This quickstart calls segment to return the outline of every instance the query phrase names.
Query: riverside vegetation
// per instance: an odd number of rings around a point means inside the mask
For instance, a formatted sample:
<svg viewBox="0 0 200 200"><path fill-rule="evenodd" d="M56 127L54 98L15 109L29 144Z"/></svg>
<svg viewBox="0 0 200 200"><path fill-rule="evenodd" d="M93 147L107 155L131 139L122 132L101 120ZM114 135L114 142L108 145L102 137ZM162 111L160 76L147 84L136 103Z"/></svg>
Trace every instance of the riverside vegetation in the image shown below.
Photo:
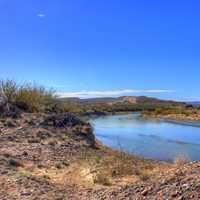
<svg viewBox="0 0 200 200"><path fill-rule="evenodd" d="M159 107L155 109L151 110L144 110L142 114L144 118L145 117L148 117L162 119L169 120L180 121L191 122L200 121L200 107L195 107L191 105L186 105L188 106L180 106L168 108L163 108Z"/></svg>
<svg viewBox="0 0 200 200"><path fill-rule="evenodd" d="M145 159L131 155L123 151L115 151L103 145L96 139L90 124L79 118L85 115L112 113L118 111L128 111L146 109L154 109L156 102L152 103L145 102L143 108L141 103L135 104L135 101L125 99L120 99L105 103L100 102L86 103L71 101L61 101L56 98L53 91L30 84L18 85L15 81L8 80L0 82L0 162L1 166L0 171L0 199L11 200L35 199L48 200L89 200L104 199L108 200L141 199L200 199L200 163L196 162L188 163L184 157L177 158L175 163L168 163ZM158 101L165 107L174 106L178 103Z"/></svg>

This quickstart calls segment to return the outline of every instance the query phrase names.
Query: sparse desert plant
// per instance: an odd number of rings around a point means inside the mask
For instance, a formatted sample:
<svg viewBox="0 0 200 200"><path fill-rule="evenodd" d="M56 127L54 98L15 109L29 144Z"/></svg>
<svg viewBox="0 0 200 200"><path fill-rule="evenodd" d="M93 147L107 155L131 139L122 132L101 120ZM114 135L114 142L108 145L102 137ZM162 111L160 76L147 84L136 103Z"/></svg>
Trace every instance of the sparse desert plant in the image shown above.
<svg viewBox="0 0 200 200"><path fill-rule="evenodd" d="M18 179L26 177L27 178L31 178L33 176L31 172L23 170L18 172L17 171L16 178Z"/></svg>
<svg viewBox="0 0 200 200"><path fill-rule="evenodd" d="M38 138L30 138L32 139L28 139L28 143L40 143L42 141Z"/></svg>
<svg viewBox="0 0 200 200"><path fill-rule="evenodd" d="M97 155L95 158L96 163L99 164L101 162L102 158L101 156Z"/></svg>
<svg viewBox="0 0 200 200"><path fill-rule="evenodd" d="M138 175L141 180L143 181L147 181L150 177L149 173L147 171L143 170L141 170Z"/></svg>
<svg viewBox="0 0 200 200"><path fill-rule="evenodd" d="M54 103L55 93L53 90L49 89L50 90L43 88L45 87L38 86L31 83L17 84L17 82L13 80L0 80L0 97L1 97L8 103L28 112L37 112L47 110L51 110L51 107L52 109Z"/></svg>
<svg viewBox="0 0 200 200"><path fill-rule="evenodd" d="M56 163L55 167L58 169L62 169L63 167L61 163L59 162L60 163Z"/></svg>
<svg viewBox="0 0 200 200"><path fill-rule="evenodd" d="M66 166L66 167L70 165L70 161L68 160L63 160L62 163L62 165Z"/></svg>
<svg viewBox="0 0 200 200"><path fill-rule="evenodd" d="M162 113L162 109L160 108L156 108L155 110L155 114L161 114Z"/></svg>
<svg viewBox="0 0 200 200"><path fill-rule="evenodd" d="M50 180L51 179L49 175L47 174L46 174L41 177L48 180Z"/></svg>
<svg viewBox="0 0 200 200"><path fill-rule="evenodd" d="M155 164L152 160L145 160L136 156L134 156L124 151L123 150L122 146L119 144L121 150L119 151L112 152L109 156L104 157L99 155L99 157L95 156L93 157L92 164L93 168L95 166L96 177L95 178L94 183L99 183L104 185L108 184L108 185L116 179L124 177L128 177L131 176L136 177L143 181L147 180L151 177Z"/></svg>
<svg viewBox="0 0 200 200"><path fill-rule="evenodd" d="M52 91L48 91L44 88L39 86L34 86L30 84L27 84L20 87L18 93L17 92L16 104L18 107L29 112L38 112L45 109L52 104L53 100L53 93Z"/></svg>
<svg viewBox="0 0 200 200"><path fill-rule="evenodd" d="M45 164L44 164L40 162L41 163L38 163L37 167L40 169L45 168Z"/></svg>
<svg viewBox="0 0 200 200"><path fill-rule="evenodd" d="M5 127L11 128L16 127L16 124L11 120L7 120L4 124Z"/></svg>
<svg viewBox="0 0 200 200"><path fill-rule="evenodd" d="M108 174L104 172L105 173L100 173L96 174L96 177L94 179L94 183L101 184L107 186L111 186L112 184L111 179Z"/></svg>
<svg viewBox="0 0 200 200"><path fill-rule="evenodd" d="M9 103L14 103L16 100L18 89L19 86L17 84L14 80L10 80L9 79L5 80L0 80L0 97L5 98L3 99Z"/></svg>
<svg viewBox="0 0 200 200"><path fill-rule="evenodd" d="M59 161L59 162L55 164L55 167L58 169L62 169L69 166L70 164L71 163L67 160L61 160L63 161Z"/></svg>
<svg viewBox="0 0 200 200"><path fill-rule="evenodd" d="M55 140L49 140L48 143L48 145L55 146L58 142Z"/></svg>
<svg viewBox="0 0 200 200"><path fill-rule="evenodd" d="M188 156L187 156L183 154L182 154L180 155L179 155L175 158L174 163L176 166L181 166L187 163L188 161L189 163L189 159Z"/></svg>

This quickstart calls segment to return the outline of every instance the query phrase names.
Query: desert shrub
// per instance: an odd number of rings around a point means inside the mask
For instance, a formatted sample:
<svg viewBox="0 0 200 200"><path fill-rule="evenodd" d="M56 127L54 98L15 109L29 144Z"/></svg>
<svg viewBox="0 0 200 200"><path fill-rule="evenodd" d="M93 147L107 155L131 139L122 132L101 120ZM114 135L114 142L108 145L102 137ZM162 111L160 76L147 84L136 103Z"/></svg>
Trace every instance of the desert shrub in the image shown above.
<svg viewBox="0 0 200 200"><path fill-rule="evenodd" d="M181 166L187 163L188 161L189 163L189 159L186 155L182 154L183 155L179 155L175 158L174 163L176 166Z"/></svg>
<svg viewBox="0 0 200 200"><path fill-rule="evenodd" d="M111 186L112 184L111 179L108 174L104 172L105 173L98 173L94 179L94 183L101 184L107 186Z"/></svg>
<svg viewBox="0 0 200 200"><path fill-rule="evenodd" d="M48 145L53 146L55 146L58 142L55 140L50 140L48 143Z"/></svg>
<svg viewBox="0 0 200 200"><path fill-rule="evenodd" d="M145 181L147 181L150 177L149 173L147 171L143 170L144 171L141 170L138 175L140 179L140 180Z"/></svg>
<svg viewBox="0 0 200 200"><path fill-rule="evenodd" d="M48 174L46 174L41 177L48 180L52 179L51 178Z"/></svg>
<svg viewBox="0 0 200 200"><path fill-rule="evenodd" d="M16 82L13 80L0 80L0 97L4 98L7 102L12 103L14 103L16 100L18 90L18 86Z"/></svg>
<svg viewBox="0 0 200 200"><path fill-rule="evenodd" d="M18 179L25 178L29 178L33 177L32 173L28 171L22 170L20 172L19 170L16 174L16 178Z"/></svg>
<svg viewBox="0 0 200 200"><path fill-rule="evenodd" d="M31 138L33 139L28 139L28 143L40 143L41 142L40 138Z"/></svg>
<svg viewBox="0 0 200 200"><path fill-rule="evenodd" d="M81 103L69 101L68 100L64 101L58 100L58 98L52 110L53 112L58 113L63 113L68 112L80 115L84 113L88 113L87 112L92 110L90 110L91 104L90 106L86 105L82 105ZM92 111L93 113L93 110Z"/></svg>
<svg viewBox="0 0 200 200"><path fill-rule="evenodd" d="M47 91L44 87L34 86L33 86L29 84L27 85L21 86L18 91L16 101L16 105L20 108L27 111L32 112L39 112L39 111L47 109L52 105L53 101L53 92L51 91Z"/></svg>
<svg viewBox="0 0 200 200"><path fill-rule="evenodd" d="M61 163L59 162L60 163L56 163L55 167L58 169L62 169L63 167Z"/></svg>
<svg viewBox="0 0 200 200"><path fill-rule="evenodd" d="M48 90L43 87L31 84L32 83L27 83L19 85L13 80L1 80L0 83L0 97L4 98L8 104L10 104L16 106L21 109L28 112L36 112L50 110L54 103L55 94L53 90Z"/></svg>
<svg viewBox="0 0 200 200"><path fill-rule="evenodd" d="M61 161L57 163L56 163L55 167L58 169L61 169L69 166L70 165L69 161L65 160L64 160L62 161Z"/></svg>
<svg viewBox="0 0 200 200"><path fill-rule="evenodd" d="M118 178L129 176L135 176L139 179L143 181L147 181L151 176L152 171L154 167L152 162L140 159L122 152L121 153L117 155L104 158L99 158L95 157L96 166L95 171L97 172L95 177L94 178L94 183L110 186L108 185L112 185L112 181Z"/></svg>
<svg viewBox="0 0 200 200"><path fill-rule="evenodd" d="M161 114L162 110L161 108L156 108L155 111L156 114Z"/></svg>
<svg viewBox="0 0 200 200"><path fill-rule="evenodd" d="M37 166L39 169L45 168L45 164L40 162Z"/></svg>

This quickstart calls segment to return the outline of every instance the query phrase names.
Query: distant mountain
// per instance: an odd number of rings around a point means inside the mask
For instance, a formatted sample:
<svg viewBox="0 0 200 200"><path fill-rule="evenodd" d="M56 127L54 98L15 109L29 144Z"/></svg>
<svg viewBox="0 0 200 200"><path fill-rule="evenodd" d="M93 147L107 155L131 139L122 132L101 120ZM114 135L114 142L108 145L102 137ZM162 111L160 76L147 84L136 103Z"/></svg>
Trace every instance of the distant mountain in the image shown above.
<svg viewBox="0 0 200 200"><path fill-rule="evenodd" d="M119 103L134 104L138 104L140 105L147 104L160 106L167 105L165 106L171 105L175 106L180 105L184 105L184 103L183 102L179 102L168 100L163 100L155 98L143 96L122 96L120 97L114 98L110 97L102 98L91 98L87 99L73 98L61 98L58 100L63 101L70 101L79 103L83 104L100 103L105 103L112 104Z"/></svg>
<svg viewBox="0 0 200 200"><path fill-rule="evenodd" d="M116 100L120 102L125 102L129 103L136 104L139 98L140 97L130 96L123 96L116 99Z"/></svg>
<svg viewBox="0 0 200 200"><path fill-rule="evenodd" d="M116 102L117 98L107 97L103 98L94 98L84 99L80 99L80 102L83 103L109 103Z"/></svg>
<svg viewBox="0 0 200 200"><path fill-rule="evenodd" d="M107 97L103 98L94 98L82 99L74 97L69 97L71 98L58 98L59 101L68 101L82 103L106 103L115 102L116 100L116 98Z"/></svg>
<svg viewBox="0 0 200 200"><path fill-rule="evenodd" d="M81 99L76 97L66 97L62 98L55 98L58 100L63 102L67 101L80 102Z"/></svg>

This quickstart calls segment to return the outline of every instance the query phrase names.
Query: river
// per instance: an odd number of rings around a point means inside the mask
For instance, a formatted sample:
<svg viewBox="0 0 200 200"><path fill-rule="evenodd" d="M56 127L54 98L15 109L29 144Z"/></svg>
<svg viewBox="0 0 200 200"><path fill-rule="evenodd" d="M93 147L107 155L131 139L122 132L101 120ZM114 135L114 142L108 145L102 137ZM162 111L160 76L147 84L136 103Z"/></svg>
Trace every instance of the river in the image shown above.
<svg viewBox="0 0 200 200"><path fill-rule="evenodd" d="M140 113L131 113L129 114L113 115L100 117L96 118L90 120L94 128L95 133L97 138L104 144L115 149L121 149L130 153L141 156L145 158L155 159L160 160L173 160L179 156L183 156L187 157L190 161L196 160L200 160L200 127L175 123L164 121L145 119L140 118Z"/></svg>

